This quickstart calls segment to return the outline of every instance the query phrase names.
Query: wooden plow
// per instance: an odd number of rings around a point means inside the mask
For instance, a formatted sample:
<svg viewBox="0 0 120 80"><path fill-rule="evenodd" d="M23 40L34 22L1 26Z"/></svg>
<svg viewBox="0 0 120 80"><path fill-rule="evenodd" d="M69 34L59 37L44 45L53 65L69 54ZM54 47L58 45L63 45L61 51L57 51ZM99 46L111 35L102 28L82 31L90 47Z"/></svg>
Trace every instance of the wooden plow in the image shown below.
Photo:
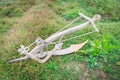
<svg viewBox="0 0 120 80"><path fill-rule="evenodd" d="M26 56L19 58L8 61L9 63L14 62L22 61L28 59L32 59L40 63L44 63L53 55L64 55L72 53L77 51L84 46L87 42L88 41L82 42L84 43L78 44L70 45L70 47L63 49L62 48L63 42L69 40L74 39L78 37L93 33L93 32L89 32L82 35L73 37L65 40L62 40L62 39L64 36L72 33L82 29L83 28L87 27L89 24L93 24L92 25L95 30L94 32L98 32L99 32L99 31L96 26L94 22L100 20L101 18L101 16L97 14L92 18L90 18L86 16L81 13L79 13L80 17L77 18L69 24L49 37L44 40L39 37L34 41L36 42L34 42L28 46L26 48L24 45L20 45L21 48L18 49L18 51L21 55L22 54ZM64 30L67 27L73 23L80 18L81 17L87 20L86 22L77 26ZM44 51L45 47L47 49L49 44L53 44L55 45L53 49L50 51L46 50L48 51ZM36 45L30 52L29 47L30 47L35 44L36 44ZM56 44L54 41L58 40L59 40Z"/></svg>

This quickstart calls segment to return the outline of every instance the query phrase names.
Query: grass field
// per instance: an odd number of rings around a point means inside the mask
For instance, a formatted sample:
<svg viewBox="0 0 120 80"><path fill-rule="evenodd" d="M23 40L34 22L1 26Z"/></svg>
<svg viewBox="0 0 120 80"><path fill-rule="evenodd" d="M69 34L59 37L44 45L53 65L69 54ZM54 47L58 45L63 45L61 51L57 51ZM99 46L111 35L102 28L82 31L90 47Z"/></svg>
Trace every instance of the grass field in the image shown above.
<svg viewBox="0 0 120 80"><path fill-rule="evenodd" d="M0 2L0 80L119 80L120 78L120 16L119 11L120 13L120 1L118 0L63 0L19 0L13 1L15 0L10 0L6 1L2 0ZM75 44L80 43L88 39L88 43L80 50L72 54L63 56L53 56L50 60L43 64L40 64L33 60L26 60L22 62L18 62L9 64L6 62L14 58L21 57L23 57L17 51L20 46L18 45L23 44L26 46L33 42L36 38L36 37L40 36L43 40L49 36L63 27L79 16L78 13L80 12L90 17L92 17L96 14L100 14L102 17L101 21L97 22L96 25L99 29L99 33L95 33L72 40L65 42L64 43L64 48L70 46L71 44ZM75 35L79 35L86 32L93 31L93 29L91 25L90 24L89 28L83 30L67 36L63 38L65 39L71 37ZM74 26L82 23L86 21L82 19L81 19L77 21L71 26Z"/></svg>

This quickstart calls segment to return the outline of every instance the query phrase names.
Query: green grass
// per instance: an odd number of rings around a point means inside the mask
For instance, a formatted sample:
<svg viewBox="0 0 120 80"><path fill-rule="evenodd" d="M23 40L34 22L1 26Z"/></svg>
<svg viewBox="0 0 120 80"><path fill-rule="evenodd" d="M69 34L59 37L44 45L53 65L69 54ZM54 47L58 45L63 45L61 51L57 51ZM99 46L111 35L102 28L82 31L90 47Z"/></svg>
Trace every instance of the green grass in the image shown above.
<svg viewBox="0 0 120 80"><path fill-rule="evenodd" d="M0 2L0 17L6 16L9 17L18 17L22 16L24 12L32 6L36 4L34 3L37 1L28 0L26 1L22 0L18 0L14 1L10 0L6 1L8 0L4 1L5 0L1 1Z"/></svg>
<svg viewBox="0 0 120 80"><path fill-rule="evenodd" d="M25 0L27 1L22 0L18 0L14 6L14 2L10 2L6 3L4 1L0 3L3 7L0 6L0 11L1 9L0 15L1 19L0 20L0 80L55 80L82 80L80 79L89 80L99 80L97 79L104 80L119 80L120 78L120 65L118 64L120 61L120 35L119 37L120 29L120 23L119 6L120 2L117 0L109 0L105 1L101 0L100 1L96 0L90 0L92 1L84 0L59 0L55 1L55 0L44 1L40 0L36 0L35 2L32 0ZM79 16L78 14L79 12L83 13L88 16L92 17L93 16L97 13L102 15L102 20L96 24L100 31L99 33L95 33L72 40L65 42L63 48L65 48L71 45L71 44L75 44L80 43L88 39L88 43L80 50L72 54L63 56L59 56L53 57L45 63L44 64L40 64L33 60L28 60L21 62L9 64L6 62L12 59L17 57L21 57L23 55L18 54L17 49L18 49L20 44L24 44L26 46L30 44L32 42L39 36L44 39L46 38L55 32L60 29L68 23L69 23L74 19ZM64 39L68 38L72 36L81 34L89 31L93 31L92 26L88 26L90 27L82 30L67 36L62 39ZM71 26L75 26L85 21L81 19L75 23Z"/></svg>

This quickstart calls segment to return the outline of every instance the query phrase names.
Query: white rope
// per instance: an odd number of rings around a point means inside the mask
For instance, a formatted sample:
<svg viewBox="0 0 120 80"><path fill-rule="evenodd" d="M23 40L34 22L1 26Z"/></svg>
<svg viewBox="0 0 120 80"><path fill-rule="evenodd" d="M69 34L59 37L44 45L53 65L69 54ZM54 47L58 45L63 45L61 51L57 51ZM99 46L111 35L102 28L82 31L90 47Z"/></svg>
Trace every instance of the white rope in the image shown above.
<svg viewBox="0 0 120 80"><path fill-rule="evenodd" d="M59 40L58 42L59 44L62 40L64 35L62 35Z"/></svg>
<svg viewBox="0 0 120 80"><path fill-rule="evenodd" d="M28 46L26 47L28 48L35 44L37 42L35 41Z"/></svg>
<svg viewBox="0 0 120 80"><path fill-rule="evenodd" d="M35 41L29 45L25 47L23 46L25 45L20 45L22 50L24 51L22 52L26 51L29 51L29 48L35 44L37 42Z"/></svg>
<svg viewBox="0 0 120 80"><path fill-rule="evenodd" d="M78 17L72 21L72 22L65 26L61 29L59 30L55 33L53 34L55 34L63 30L68 27L80 18L82 16ZM48 42L51 44L55 44L61 42L64 35L62 35L58 42Z"/></svg>
<svg viewBox="0 0 120 80"><path fill-rule="evenodd" d="M56 44L56 42L49 42L45 41L46 44Z"/></svg>
<svg viewBox="0 0 120 80"><path fill-rule="evenodd" d="M81 35L78 35L79 36L72 37L67 39L63 40L62 39L64 35L62 35L58 42L45 42L45 43L49 43L49 44L55 44L60 42L63 42L86 35L93 33L93 32L89 32ZM76 21L82 16L78 17L75 19L70 23L61 29L57 31L56 33L53 34L55 34L63 30L72 24ZM35 41L32 43L29 46L25 47L25 50L29 50L30 47L33 46L37 41ZM94 31L95 32L95 31ZM46 47L47 48L47 47Z"/></svg>
<svg viewBox="0 0 120 80"><path fill-rule="evenodd" d="M47 54L48 54L48 45L45 45Z"/></svg>
<svg viewBox="0 0 120 80"><path fill-rule="evenodd" d="M70 23L59 30L55 33L53 34L55 34L63 30L72 24L80 18L81 17L78 17L75 19Z"/></svg>
<svg viewBox="0 0 120 80"><path fill-rule="evenodd" d="M89 32L81 35L75 36L61 41L63 42L73 39L84 36L90 34L94 33L95 32L97 31L91 31L93 32Z"/></svg>

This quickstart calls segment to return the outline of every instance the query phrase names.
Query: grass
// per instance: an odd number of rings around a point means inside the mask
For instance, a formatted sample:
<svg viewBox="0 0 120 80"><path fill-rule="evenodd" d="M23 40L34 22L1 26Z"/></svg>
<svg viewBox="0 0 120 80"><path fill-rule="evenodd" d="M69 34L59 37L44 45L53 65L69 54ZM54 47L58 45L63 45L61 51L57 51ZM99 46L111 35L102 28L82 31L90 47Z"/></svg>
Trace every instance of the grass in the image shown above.
<svg viewBox="0 0 120 80"><path fill-rule="evenodd" d="M18 0L14 1L10 0L6 1L8 0L2 0L4 1L0 1L0 8L1 12L0 13L0 17L6 17L4 16L11 17L18 17L22 16L24 12L32 6L36 4L35 2L37 1L28 0L26 1L22 0Z"/></svg>
<svg viewBox="0 0 120 80"><path fill-rule="evenodd" d="M119 63L120 59L120 35L119 37L120 29L120 24L119 19L120 19L118 11L120 6L119 5L120 3L116 0L109 0L105 3L110 3L109 5L103 4L106 2L104 1L93 1L95 0L89 1L85 0L85 1L81 0L75 1L77 0L51 0L47 1L37 0L33 3L33 1L31 0L23 1L25 0L18 0L14 6L12 2L7 3L1 2L0 5L1 5L5 6L4 7L0 7L1 12L0 13L0 18L1 16L0 23L0 80L55 80L82 80L80 79L87 80L99 80L97 79L104 80L119 80L120 76L120 67L118 63ZM18 49L20 44L24 44L26 46L30 44L32 42L39 36L44 39L46 38L61 28L75 18L79 16L77 12L81 12L91 17L95 14L98 13L102 15L102 20L96 24L100 31L99 33L94 33L91 35L86 36L73 40L68 41L64 43L64 48L69 46L72 44L74 44L82 42L88 39L89 41L83 48L77 52L70 55L61 56L53 57L48 61L44 64L40 64L32 60L27 60L23 62L10 64L6 63L9 60L18 57L22 57L20 56L22 55L18 54L17 49ZM91 31L92 27L90 26L89 25L90 28L79 31L73 34L69 35L64 38L65 39L72 36L81 34L86 32ZM81 19L74 24L73 25L77 25L83 22ZM89 7L85 6L88 4ZM102 4L97 4L100 2ZM108 7L106 8L104 10L104 7ZM115 3L116 4L111 4L111 3ZM115 9L112 8L114 7Z"/></svg>

